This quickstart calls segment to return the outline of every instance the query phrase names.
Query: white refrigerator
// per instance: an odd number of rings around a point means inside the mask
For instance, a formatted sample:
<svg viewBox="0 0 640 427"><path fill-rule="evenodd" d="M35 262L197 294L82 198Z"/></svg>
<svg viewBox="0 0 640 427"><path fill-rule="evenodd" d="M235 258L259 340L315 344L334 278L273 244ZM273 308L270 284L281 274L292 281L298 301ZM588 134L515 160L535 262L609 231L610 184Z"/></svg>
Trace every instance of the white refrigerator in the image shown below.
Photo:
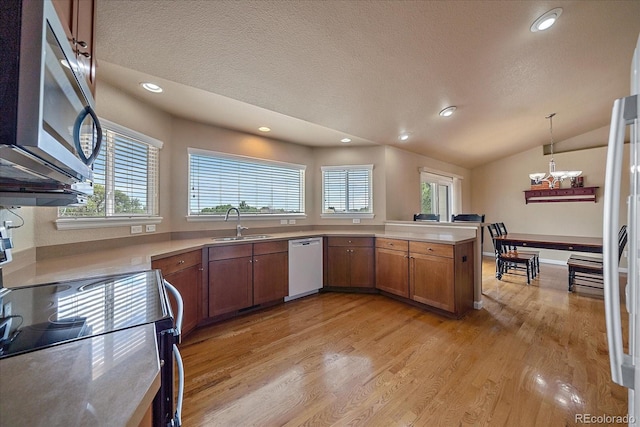
<svg viewBox="0 0 640 427"><path fill-rule="evenodd" d="M607 155L604 196L603 237L603 266L606 321L612 380L629 389L629 425L640 425L640 217L640 129L638 115L640 108L640 36L633 56L631 70L631 96L614 100ZM629 314L629 354L625 353L623 348L620 294L618 248L619 210L625 199L627 210L628 244L627 249L628 271L625 292L626 309ZM623 164L623 149L626 126L631 126L630 139L630 165ZM629 194L620 194L622 169L630 167L630 187Z"/></svg>

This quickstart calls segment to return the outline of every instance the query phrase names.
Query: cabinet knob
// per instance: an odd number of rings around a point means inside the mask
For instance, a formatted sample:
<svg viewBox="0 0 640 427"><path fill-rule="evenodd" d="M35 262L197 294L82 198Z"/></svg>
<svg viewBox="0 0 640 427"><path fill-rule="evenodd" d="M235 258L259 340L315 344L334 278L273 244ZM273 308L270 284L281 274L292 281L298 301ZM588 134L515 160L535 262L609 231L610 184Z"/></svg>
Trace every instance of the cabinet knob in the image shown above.
<svg viewBox="0 0 640 427"><path fill-rule="evenodd" d="M428 250L429 251L433 251L433 248L429 247Z"/></svg>
<svg viewBox="0 0 640 427"><path fill-rule="evenodd" d="M352 243L351 239L350 241L349 239L348 243Z"/></svg>

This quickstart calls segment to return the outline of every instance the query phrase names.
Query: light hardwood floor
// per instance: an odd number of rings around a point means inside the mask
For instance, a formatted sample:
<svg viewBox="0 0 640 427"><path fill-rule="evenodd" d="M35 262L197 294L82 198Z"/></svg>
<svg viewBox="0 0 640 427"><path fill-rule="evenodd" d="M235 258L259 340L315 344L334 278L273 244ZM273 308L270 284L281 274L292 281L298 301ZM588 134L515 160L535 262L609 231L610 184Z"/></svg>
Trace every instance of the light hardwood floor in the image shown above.
<svg viewBox="0 0 640 427"><path fill-rule="evenodd" d="M500 282L493 277L493 260L486 258L483 267L484 309L470 312L460 320L451 320L379 295L328 293L309 297L193 332L181 346L186 372L183 426L397 426L405 425L426 426L486 425L495 426L553 426L576 425L576 414L623 416L627 411L627 392L610 380L602 298L566 292L566 267L543 265L541 274L527 287L524 278L508 275Z"/></svg>

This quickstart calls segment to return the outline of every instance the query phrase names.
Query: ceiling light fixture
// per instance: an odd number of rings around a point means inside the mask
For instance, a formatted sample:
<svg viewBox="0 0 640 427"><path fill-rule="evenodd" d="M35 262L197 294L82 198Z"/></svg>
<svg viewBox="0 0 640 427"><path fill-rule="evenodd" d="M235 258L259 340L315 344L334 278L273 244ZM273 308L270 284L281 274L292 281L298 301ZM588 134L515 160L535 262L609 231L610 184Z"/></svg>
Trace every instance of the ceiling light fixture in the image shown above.
<svg viewBox="0 0 640 427"><path fill-rule="evenodd" d="M556 171L556 165L553 157L554 153L553 149L554 145L552 130L552 119L556 113L552 113L545 117L550 123L550 143L551 159L549 163L549 174L547 177L546 173L535 173L529 174L529 178L537 184L544 182L548 182L550 190L554 188L558 182L562 182L566 178L570 178L573 186L575 185L575 178L581 175L582 171Z"/></svg>
<svg viewBox="0 0 640 427"><path fill-rule="evenodd" d="M265 126L262 126L258 128L259 131L264 132L270 132L271 130L270 128Z"/></svg>
<svg viewBox="0 0 640 427"><path fill-rule="evenodd" d="M533 32L543 31L551 27L556 21L562 13L563 9L561 8L556 8L547 12L534 21L530 28L530 31Z"/></svg>
<svg viewBox="0 0 640 427"><path fill-rule="evenodd" d="M408 133L404 133L400 135L399 138L402 141L407 141L409 139L409 135Z"/></svg>
<svg viewBox="0 0 640 427"><path fill-rule="evenodd" d="M139 84L148 91L152 92L153 93L159 93L163 92L163 88L158 85L150 82L144 82Z"/></svg>
<svg viewBox="0 0 640 427"><path fill-rule="evenodd" d="M350 143L352 140L349 138L342 138L340 141L343 143Z"/></svg>
<svg viewBox="0 0 640 427"><path fill-rule="evenodd" d="M443 117L450 117L456 111L457 107L455 106L450 106L445 108L439 112L439 115Z"/></svg>

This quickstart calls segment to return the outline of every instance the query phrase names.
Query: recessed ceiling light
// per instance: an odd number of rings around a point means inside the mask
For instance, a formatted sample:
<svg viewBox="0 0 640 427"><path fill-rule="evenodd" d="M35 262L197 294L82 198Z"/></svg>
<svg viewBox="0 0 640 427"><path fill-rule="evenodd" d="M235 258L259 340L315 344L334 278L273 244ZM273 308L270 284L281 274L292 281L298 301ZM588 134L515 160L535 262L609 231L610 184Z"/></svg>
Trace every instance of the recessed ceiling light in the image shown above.
<svg viewBox="0 0 640 427"><path fill-rule="evenodd" d="M457 107L455 106L449 106L440 111L439 114L440 116L447 117L451 116L456 111Z"/></svg>
<svg viewBox="0 0 640 427"><path fill-rule="evenodd" d="M350 143L352 140L349 138L342 138L340 141L343 143Z"/></svg>
<svg viewBox="0 0 640 427"><path fill-rule="evenodd" d="M257 129L262 132L269 132L272 130L268 127L264 126L260 127Z"/></svg>
<svg viewBox="0 0 640 427"><path fill-rule="evenodd" d="M547 12L534 21L534 22L530 28L530 31L533 32L543 31L551 27L556 21L562 13L563 9L561 8L556 8Z"/></svg>
<svg viewBox="0 0 640 427"><path fill-rule="evenodd" d="M409 139L409 135L408 133L404 133L400 135L399 138L401 141L405 141Z"/></svg>
<svg viewBox="0 0 640 427"><path fill-rule="evenodd" d="M149 82L144 82L139 84L148 91L155 93L159 93L163 92L163 90L159 85Z"/></svg>

